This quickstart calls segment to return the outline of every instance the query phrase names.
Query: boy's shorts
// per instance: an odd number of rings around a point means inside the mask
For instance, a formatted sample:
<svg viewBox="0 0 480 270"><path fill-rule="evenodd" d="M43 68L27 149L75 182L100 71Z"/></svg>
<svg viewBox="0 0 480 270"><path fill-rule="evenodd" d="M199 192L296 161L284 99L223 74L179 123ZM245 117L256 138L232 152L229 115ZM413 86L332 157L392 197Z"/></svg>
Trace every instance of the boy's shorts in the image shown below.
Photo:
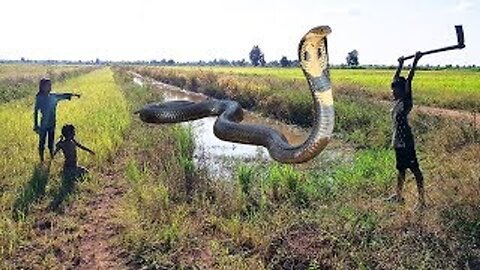
<svg viewBox="0 0 480 270"><path fill-rule="evenodd" d="M411 147L399 148L395 148L396 163L396 167L398 170L402 170L411 169L411 170L420 168L419 167L415 149L412 145Z"/></svg>

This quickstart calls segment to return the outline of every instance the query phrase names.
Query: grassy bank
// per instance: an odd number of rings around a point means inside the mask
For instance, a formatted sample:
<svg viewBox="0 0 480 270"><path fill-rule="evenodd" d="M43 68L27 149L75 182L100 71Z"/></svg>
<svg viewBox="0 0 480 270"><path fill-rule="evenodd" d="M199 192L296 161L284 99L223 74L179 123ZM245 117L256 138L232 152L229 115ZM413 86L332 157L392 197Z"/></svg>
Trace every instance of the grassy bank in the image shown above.
<svg viewBox="0 0 480 270"><path fill-rule="evenodd" d="M37 147L38 137L32 130L33 97L9 102L0 106L0 120L4 127L0 132L0 151L3 155L0 159L0 226L0 263L20 247L31 247L29 241L36 238L33 232L35 220L43 215L49 203L61 197L63 185L60 178L60 171L62 158L58 158L50 166L38 164ZM74 89L82 95L82 99L74 99L60 103L57 112L57 138L63 123L73 123L77 128L77 139L98 153L94 158L83 153L79 153L79 164L90 166L95 165L99 166L111 157L122 141L124 131L129 125L130 120L127 110L127 102L114 81L112 71L108 69L102 69L76 78L68 79L62 83L54 83L53 89ZM29 214L37 211L36 215Z"/></svg>

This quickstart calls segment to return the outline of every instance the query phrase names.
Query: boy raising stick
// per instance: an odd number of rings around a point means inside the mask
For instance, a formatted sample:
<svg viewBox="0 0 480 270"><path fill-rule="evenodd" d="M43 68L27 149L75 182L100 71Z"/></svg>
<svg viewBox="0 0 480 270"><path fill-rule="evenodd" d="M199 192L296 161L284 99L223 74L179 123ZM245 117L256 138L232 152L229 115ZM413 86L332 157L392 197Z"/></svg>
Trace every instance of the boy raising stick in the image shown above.
<svg viewBox="0 0 480 270"><path fill-rule="evenodd" d="M417 160L413 135L408 122L408 115L413 107L412 94L412 82L418 62L423 54L417 51L407 78L400 76L404 61L403 56L398 59L399 63L391 85L392 93L394 100L394 105L392 111L393 130L392 143L395 151L396 161L396 167L398 171L396 193L389 197L389 201L394 202L403 203L404 199L402 193L407 168L413 173L416 181L418 192L418 202L415 209L423 209L425 206L425 202L424 179Z"/></svg>

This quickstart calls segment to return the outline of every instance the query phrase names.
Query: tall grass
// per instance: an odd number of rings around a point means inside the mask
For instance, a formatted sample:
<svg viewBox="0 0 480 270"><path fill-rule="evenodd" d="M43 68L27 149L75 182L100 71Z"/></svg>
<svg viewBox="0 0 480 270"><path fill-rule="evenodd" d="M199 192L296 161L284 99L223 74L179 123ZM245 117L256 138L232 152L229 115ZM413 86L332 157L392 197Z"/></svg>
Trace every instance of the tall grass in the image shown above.
<svg viewBox="0 0 480 270"><path fill-rule="evenodd" d="M37 135L32 131L33 121L33 106L34 96L10 102L0 106L0 120L4 128L0 130L0 151L3 155L0 159L0 188L2 192L0 196L0 231L2 235L0 243L0 262L7 255L12 253L21 241L25 240L27 233L25 225L31 221L28 215L29 211L35 204L36 200L52 194L49 190L52 183L59 179L60 158L51 167L38 165L37 142ZM95 151L98 155L91 157L79 152L79 163L88 166L100 165L104 161L111 156L112 152L121 144L124 131L129 126L130 120L127 108L127 102L114 81L112 71L108 69L103 69L60 83L54 83L53 90L74 91L82 95L81 99L73 99L59 104L57 114L57 137L63 124L72 122L76 127L78 140ZM19 220L14 221L13 216Z"/></svg>

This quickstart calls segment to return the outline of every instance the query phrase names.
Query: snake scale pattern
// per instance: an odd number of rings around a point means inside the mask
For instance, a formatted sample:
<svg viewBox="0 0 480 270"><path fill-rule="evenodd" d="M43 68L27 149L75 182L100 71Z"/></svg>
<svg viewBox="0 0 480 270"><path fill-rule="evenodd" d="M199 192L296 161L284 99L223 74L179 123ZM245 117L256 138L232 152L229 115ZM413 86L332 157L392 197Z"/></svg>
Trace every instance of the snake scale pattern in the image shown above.
<svg viewBox="0 0 480 270"><path fill-rule="evenodd" d="M198 103L187 101L172 101L159 104L149 104L138 111L141 121L158 124L184 122L211 116L218 116L214 126L214 134L222 140L246 144L257 145L265 147L273 159L282 163L302 163L310 160L319 154L327 145L333 132L334 122L334 105L329 70L327 44L327 35L332 32L329 26L320 26L312 29L305 34L299 43L298 54L300 65L308 82L309 88L313 99L314 119L312 130L305 142L299 145L291 145L282 133L266 126L240 123L243 119L243 109L236 101L211 99Z"/></svg>

